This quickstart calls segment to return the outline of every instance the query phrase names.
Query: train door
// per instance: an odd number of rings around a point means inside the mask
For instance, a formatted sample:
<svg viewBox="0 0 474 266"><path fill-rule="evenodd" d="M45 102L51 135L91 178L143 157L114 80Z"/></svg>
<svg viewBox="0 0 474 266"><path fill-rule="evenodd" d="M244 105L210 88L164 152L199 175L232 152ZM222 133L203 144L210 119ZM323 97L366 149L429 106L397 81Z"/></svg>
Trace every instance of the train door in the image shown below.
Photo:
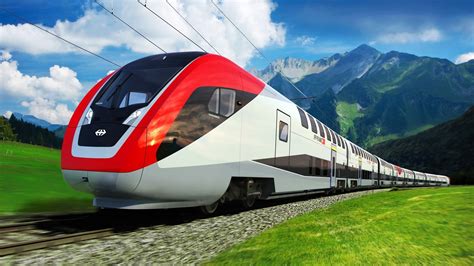
<svg viewBox="0 0 474 266"><path fill-rule="evenodd" d="M337 174L336 167L336 161L337 149L334 144L332 144L331 149L331 162L330 181L330 187L332 188L336 186L336 172Z"/></svg>
<svg viewBox="0 0 474 266"><path fill-rule="evenodd" d="M359 158L358 176L358 186L362 186L362 168L361 170L362 166L362 160L363 159Z"/></svg>
<svg viewBox="0 0 474 266"><path fill-rule="evenodd" d="M276 139L275 146L275 164L279 166L288 167L289 165L290 146L291 130L291 117L277 109Z"/></svg>

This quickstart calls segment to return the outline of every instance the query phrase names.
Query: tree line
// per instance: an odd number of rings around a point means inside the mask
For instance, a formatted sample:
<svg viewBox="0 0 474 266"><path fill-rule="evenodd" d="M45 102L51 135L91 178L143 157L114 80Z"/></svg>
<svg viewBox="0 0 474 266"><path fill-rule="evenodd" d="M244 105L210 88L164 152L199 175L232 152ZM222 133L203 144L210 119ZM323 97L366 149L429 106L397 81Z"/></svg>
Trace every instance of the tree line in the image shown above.
<svg viewBox="0 0 474 266"><path fill-rule="evenodd" d="M32 124L16 118L13 114L9 120L3 117L0 117L0 140L19 141L19 142L43 146L47 147L60 149L62 144L62 139L58 138L55 134L47 129Z"/></svg>

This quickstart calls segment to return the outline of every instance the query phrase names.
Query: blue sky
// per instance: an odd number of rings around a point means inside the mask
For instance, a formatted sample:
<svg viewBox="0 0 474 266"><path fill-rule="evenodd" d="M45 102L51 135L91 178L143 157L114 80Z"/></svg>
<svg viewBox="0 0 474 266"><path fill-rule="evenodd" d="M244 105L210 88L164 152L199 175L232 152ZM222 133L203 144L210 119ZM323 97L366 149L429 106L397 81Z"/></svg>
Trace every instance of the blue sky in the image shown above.
<svg viewBox="0 0 474 266"><path fill-rule="evenodd" d="M243 3L238 1L219 3L221 7L245 31L267 57L271 60L288 56L313 60L350 50L364 43L384 52L395 50L423 56L445 58L454 62L463 54L467 59L471 52L474 57L474 3L470 1L265 1ZM9 68L0 69L4 75L4 84L0 84L0 114L11 111L33 114L52 122L64 122L84 93L99 79L115 67L90 55L76 52L69 48L49 41L52 37L21 26L22 22L0 11L0 50L7 51ZM22 1L2 0L3 7L27 19L74 39L79 43L120 64L157 52L144 45L145 41L105 13L91 1L56 1L36 0ZM182 11L208 36L220 31L226 35L220 39L218 35L209 36L217 49L247 68L263 68L268 62L257 55L239 34L216 15L216 19L206 27L206 20L192 15L210 6L209 2L188 1L183 3ZM160 24L149 13L145 20L142 8L134 0L126 1L103 0L105 5L135 25L164 45L169 50L197 50L178 35L171 35L171 30ZM15 86L6 84L13 76L4 74L7 70L21 75ZM107 40L108 31L100 28L101 24L110 25L110 32L121 33ZM159 1L147 0L158 10L165 10ZM60 77L75 77L79 83L69 84ZM28 84L30 91L15 92L21 84ZM50 68L55 65L60 67L53 78ZM64 93L59 90L71 87L72 94ZM55 90L64 97L55 96ZM173 18L177 14L165 14ZM210 10L210 15L215 15L215 11ZM44 92L46 97L35 92ZM52 78L47 80L40 77ZM78 23L82 19L86 22Z"/></svg>

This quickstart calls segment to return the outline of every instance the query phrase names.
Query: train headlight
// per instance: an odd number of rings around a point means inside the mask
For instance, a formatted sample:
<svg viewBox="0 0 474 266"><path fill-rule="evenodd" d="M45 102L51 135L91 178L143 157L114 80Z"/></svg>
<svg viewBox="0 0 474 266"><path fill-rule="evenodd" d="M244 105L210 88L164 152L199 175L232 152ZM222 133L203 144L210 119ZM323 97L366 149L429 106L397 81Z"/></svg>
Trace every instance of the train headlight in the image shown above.
<svg viewBox="0 0 474 266"><path fill-rule="evenodd" d="M93 110L91 109L89 109L84 119L83 124L83 125L87 125L91 123L93 115Z"/></svg>
<svg viewBox="0 0 474 266"><path fill-rule="evenodd" d="M142 109L139 109L133 112L123 123L123 124L128 125L132 125L135 121L135 119L136 121L138 117L139 118L142 113L144 108L140 108Z"/></svg>

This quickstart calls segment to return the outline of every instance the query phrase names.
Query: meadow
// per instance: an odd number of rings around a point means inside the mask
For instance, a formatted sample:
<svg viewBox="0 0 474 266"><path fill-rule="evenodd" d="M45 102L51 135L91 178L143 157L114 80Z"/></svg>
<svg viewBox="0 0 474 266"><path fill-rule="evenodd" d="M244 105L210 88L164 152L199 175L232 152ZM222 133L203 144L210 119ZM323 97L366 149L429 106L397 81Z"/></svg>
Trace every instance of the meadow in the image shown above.
<svg viewBox="0 0 474 266"><path fill-rule="evenodd" d="M51 212L70 212L82 210L93 210L92 203L92 196L87 194L75 191L67 185L62 176L60 166L60 150L15 142L4 141L0 141L0 215L26 213Z"/></svg>
<svg viewBox="0 0 474 266"><path fill-rule="evenodd" d="M210 264L267 265L267 264L342 265L402 264L407 265L419 264L432 265L474 265L474 187L424 188L384 192L338 203L326 209L320 210L294 218L269 230L218 255Z"/></svg>

